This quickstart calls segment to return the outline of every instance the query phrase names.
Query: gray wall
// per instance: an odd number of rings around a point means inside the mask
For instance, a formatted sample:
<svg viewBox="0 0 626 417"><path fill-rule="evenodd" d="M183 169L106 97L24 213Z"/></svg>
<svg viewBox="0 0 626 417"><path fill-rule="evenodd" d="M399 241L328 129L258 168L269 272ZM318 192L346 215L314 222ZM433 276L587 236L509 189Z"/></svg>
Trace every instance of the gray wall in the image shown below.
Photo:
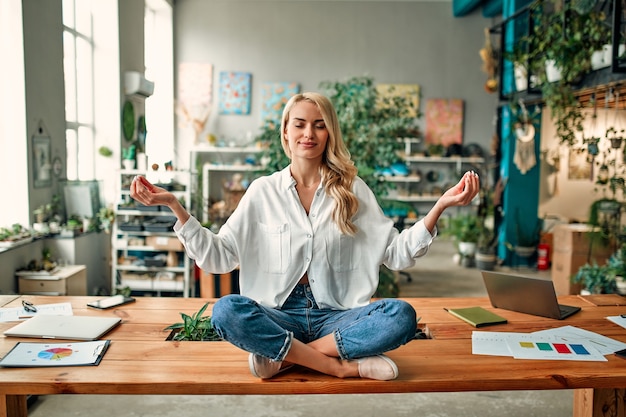
<svg viewBox="0 0 626 417"><path fill-rule="evenodd" d="M320 81L341 80L354 76L369 75L378 83L407 83L420 85L422 94L421 110L427 98L461 98L465 100L464 143L480 143L488 151L493 131L492 122L496 104L496 96L485 92L483 88L486 79L478 51L484 46L484 28L492 25L492 20L482 17L479 11L461 19L453 17L451 2L392 1L312 1L177 0L175 4L175 40L176 62L213 63L213 87L214 107L209 132L231 137L257 131L261 123L260 84L265 81L299 81L303 90L318 90ZM252 110L249 116L217 115L216 100L218 87L217 83L219 71L242 71L252 73ZM183 149L192 146L188 139L178 143L178 153L184 155ZM190 138L179 127L178 138Z"/></svg>

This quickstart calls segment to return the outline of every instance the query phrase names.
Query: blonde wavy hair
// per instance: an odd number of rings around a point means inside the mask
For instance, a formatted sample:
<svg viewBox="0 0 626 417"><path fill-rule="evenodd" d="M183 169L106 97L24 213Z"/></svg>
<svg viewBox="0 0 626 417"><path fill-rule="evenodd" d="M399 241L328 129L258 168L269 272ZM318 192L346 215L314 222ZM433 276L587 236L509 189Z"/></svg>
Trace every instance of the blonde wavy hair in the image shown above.
<svg viewBox="0 0 626 417"><path fill-rule="evenodd" d="M358 209L358 201L352 190L352 185L357 174L357 170L342 137L336 112L330 100L321 94L312 92L306 92L292 96L284 108L281 123L281 143L286 156L291 160L291 154L285 132L291 110L298 102L307 101L316 105L322 116L329 135L322 159L321 175L325 190L336 202L331 216L338 227L341 233L353 236L358 230L352 220Z"/></svg>

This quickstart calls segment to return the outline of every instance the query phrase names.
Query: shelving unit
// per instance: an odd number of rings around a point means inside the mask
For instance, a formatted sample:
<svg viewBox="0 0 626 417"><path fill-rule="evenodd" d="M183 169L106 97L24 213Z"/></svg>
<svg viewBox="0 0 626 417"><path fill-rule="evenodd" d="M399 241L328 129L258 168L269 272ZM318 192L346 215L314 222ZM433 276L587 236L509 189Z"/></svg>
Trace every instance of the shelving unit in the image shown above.
<svg viewBox="0 0 626 417"><path fill-rule="evenodd" d="M202 170L202 203L201 218L203 222L212 221L216 220L210 217L208 208L212 202L228 199L224 192L224 185L232 180L233 174L242 174L244 178L244 185L254 179L258 174L262 167L258 159L261 149L255 146L247 146L243 147L231 146L218 147L212 146L195 147L191 153L191 166L196 166L199 158L201 158Z"/></svg>
<svg viewBox="0 0 626 417"><path fill-rule="evenodd" d="M130 197L129 187L133 177L137 175L145 175L152 183L171 188L172 193L187 207L191 201L191 171L158 171L144 172L136 170L123 170L118 172L118 194L120 199L116 209L116 216L112 230L112 289L128 287L133 291L153 293L158 296L167 293L181 294L184 298L192 295L193 283L192 279L193 264L172 229L176 217L165 207L152 207L142 206Z"/></svg>
<svg viewBox="0 0 626 417"><path fill-rule="evenodd" d="M427 156L416 154L413 147L420 143L420 139L405 139L405 150L402 158L410 173L405 176L400 175L386 176L385 180L396 184L396 190L391 190L386 199L395 201L409 203L415 207L419 215L419 207L430 209L431 204L436 202L443 192L458 182L463 171L473 169L481 172L485 160L481 157L469 157L453 156L449 157L439 156Z"/></svg>

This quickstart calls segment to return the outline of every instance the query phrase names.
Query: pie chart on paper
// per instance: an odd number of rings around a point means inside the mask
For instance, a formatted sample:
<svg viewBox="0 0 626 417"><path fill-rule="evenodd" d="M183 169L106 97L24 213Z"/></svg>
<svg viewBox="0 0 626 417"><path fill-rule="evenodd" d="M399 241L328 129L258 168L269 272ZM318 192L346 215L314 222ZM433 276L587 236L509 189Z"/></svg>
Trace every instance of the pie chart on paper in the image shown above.
<svg viewBox="0 0 626 417"><path fill-rule="evenodd" d="M64 358L69 357L73 353L72 349L68 348L52 348L43 350L38 353L38 357L42 359L49 360L60 360Z"/></svg>

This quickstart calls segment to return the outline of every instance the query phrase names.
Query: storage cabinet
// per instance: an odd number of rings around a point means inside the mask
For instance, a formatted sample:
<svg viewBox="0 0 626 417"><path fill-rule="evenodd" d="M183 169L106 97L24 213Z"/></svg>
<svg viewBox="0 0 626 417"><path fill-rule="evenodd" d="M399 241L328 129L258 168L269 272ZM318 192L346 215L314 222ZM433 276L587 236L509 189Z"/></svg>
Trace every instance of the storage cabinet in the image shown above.
<svg viewBox="0 0 626 417"><path fill-rule="evenodd" d="M34 273L30 271L20 271L16 273L18 280L18 288L19 294L39 295L78 296L82 296L87 295L87 271L85 265L72 265L63 267L49 274L45 273Z"/></svg>
<svg viewBox="0 0 626 417"><path fill-rule="evenodd" d="M129 287L132 291L153 293L157 295L178 294L188 298L192 293L193 285L193 264L184 251L184 248L174 233L173 228L176 218L167 207L157 206L143 206L131 199L129 188L133 178L137 175L144 175L153 183L170 190L187 208L191 201L191 173L187 171L160 171L142 172L135 170L121 170L118 176L118 193L120 200L116 208L116 216L112 231L112 288L120 288Z"/></svg>

